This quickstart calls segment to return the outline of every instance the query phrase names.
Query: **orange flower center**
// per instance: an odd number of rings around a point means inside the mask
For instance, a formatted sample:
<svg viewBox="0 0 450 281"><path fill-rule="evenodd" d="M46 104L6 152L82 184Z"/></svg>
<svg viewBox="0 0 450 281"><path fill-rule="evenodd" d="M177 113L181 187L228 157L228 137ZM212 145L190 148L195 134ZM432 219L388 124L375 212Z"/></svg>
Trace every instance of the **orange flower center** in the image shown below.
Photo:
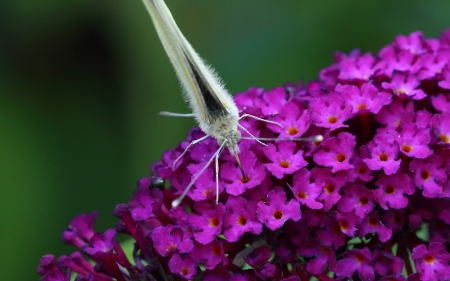
<svg viewBox="0 0 450 281"><path fill-rule="evenodd" d="M386 194L391 195L395 192L395 187L392 185L388 185L385 189Z"/></svg>
<svg viewBox="0 0 450 281"><path fill-rule="evenodd" d="M396 94L398 95L405 94L405 90L403 89L397 89L393 91L395 95Z"/></svg>
<svg viewBox="0 0 450 281"><path fill-rule="evenodd" d="M306 195L308 194L302 191L301 191L297 193L297 196L302 199L306 199L308 196Z"/></svg>
<svg viewBox="0 0 450 281"><path fill-rule="evenodd" d="M423 180L428 180L430 177L431 173L427 170L424 170L421 172L421 176Z"/></svg>
<svg viewBox="0 0 450 281"><path fill-rule="evenodd" d="M213 189L208 189L204 191L204 196L207 197L212 194L213 194Z"/></svg>
<svg viewBox="0 0 450 281"><path fill-rule="evenodd" d="M383 160L383 162L388 160L388 154L386 153L380 153L379 158L382 162Z"/></svg>
<svg viewBox="0 0 450 281"><path fill-rule="evenodd" d="M290 163L289 160L281 160L280 162L280 166L283 168L288 168L290 167Z"/></svg>
<svg viewBox="0 0 450 281"><path fill-rule="evenodd" d="M298 129L295 127L290 126L287 131L287 134L292 135L296 135L298 133Z"/></svg>
<svg viewBox="0 0 450 281"><path fill-rule="evenodd" d="M345 154L341 153L340 153L336 155L336 159L338 162L342 162L345 161L346 157Z"/></svg>
<svg viewBox="0 0 450 281"><path fill-rule="evenodd" d="M442 133L440 133L439 136L442 142L446 143L446 144L450 143L450 136L448 135L446 135Z"/></svg>
<svg viewBox="0 0 450 281"><path fill-rule="evenodd" d="M357 171L359 174L363 174L367 171L367 167L364 165L360 165L357 170Z"/></svg>
<svg viewBox="0 0 450 281"><path fill-rule="evenodd" d="M177 248L176 245L172 244L171 244L167 247L166 251L168 252L172 252L171 251Z"/></svg>
<svg viewBox="0 0 450 281"><path fill-rule="evenodd" d="M331 194L335 189L334 185L330 183L329 183L324 186L324 190L325 190L327 194Z"/></svg>
<svg viewBox="0 0 450 281"><path fill-rule="evenodd" d="M366 104L361 104L357 106L357 110L367 109L365 108L367 108Z"/></svg>
<svg viewBox="0 0 450 281"><path fill-rule="evenodd" d="M357 253L355 257L358 262L361 263L365 261L364 256L362 254L358 253Z"/></svg>
<svg viewBox="0 0 450 281"><path fill-rule="evenodd" d="M210 218L209 221L210 223L210 227L217 227L219 224L219 219L215 217L214 218Z"/></svg>
<svg viewBox="0 0 450 281"><path fill-rule="evenodd" d="M239 216L237 219L237 223L241 226L245 226L247 224L247 220L246 217L242 216Z"/></svg>
<svg viewBox="0 0 450 281"><path fill-rule="evenodd" d="M378 220L376 218L372 217L370 218L369 218L368 222L372 227L376 227L378 224Z"/></svg>
<svg viewBox="0 0 450 281"><path fill-rule="evenodd" d="M364 197L360 197L359 200L360 205L367 205L369 201L368 198L363 196Z"/></svg>
<svg viewBox="0 0 450 281"><path fill-rule="evenodd" d="M340 224L340 228L342 231L346 231L347 230L349 226L348 222L344 221L341 221Z"/></svg>
<svg viewBox="0 0 450 281"><path fill-rule="evenodd" d="M433 264L435 261L436 260L434 256L432 255L427 255L424 260L426 260L424 261L428 264Z"/></svg>
<svg viewBox="0 0 450 281"><path fill-rule="evenodd" d="M405 144L403 144L402 149L404 152L409 153L413 150L413 147L409 145Z"/></svg>
<svg viewBox="0 0 450 281"><path fill-rule="evenodd" d="M283 212L280 210L275 210L273 213L273 217L277 220L279 220L283 218Z"/></svg>
<svg viewBox="0 0 450 281"><path fill-rule="evenodd" d="M185 276L189 274L190 270L190 269L186 267L182 267L181 272L181 274Z"/></svg>
<svg viewBox="0 0 450 281"><path fill-rule="evenodd" d="M329 118L327 119L330 124L333 124L337 122L338 121L338 117L336 116L329 116L331 117L327 117Z"/></svg>

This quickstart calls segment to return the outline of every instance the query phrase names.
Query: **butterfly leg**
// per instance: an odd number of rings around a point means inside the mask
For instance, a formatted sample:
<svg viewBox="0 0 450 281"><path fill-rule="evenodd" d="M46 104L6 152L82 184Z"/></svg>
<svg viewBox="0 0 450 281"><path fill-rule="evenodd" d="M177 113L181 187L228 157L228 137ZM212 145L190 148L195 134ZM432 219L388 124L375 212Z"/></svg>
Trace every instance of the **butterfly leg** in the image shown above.
<svg viewBox="0 0 450 281"><path fill-rule="evenodd" d="M194 175L191 181L180 196L173 201L172 202L172 207L174 207L178 206L187 194L190 189L194 184L195 182L206 169L207 169L214 159L216 160L216 168L218 168L218 158L220 154L224 148L227 142L226 139L215 153L208 161L205 166ZM217 193L218 195L218 169L216 169L216 185ZM217 194L216 197L217 201L218 200L218 196Z"/></svg>
<svg viewBox="0 0 450 281"><path fill-rule="evenodd" d="M252 137L250 138L256 141L262 145L266 147L267 147L267 144L266 144L262 142L257 138L250 133L246 128L239 124L238 125L239 129L240 128L249 135Z"/></svg>
<svg viewBox="0 0 450 281"><path fill-rule="evenodd" d="M283 127L280 123L264 119L258 117L253 115L248 114L244 114L239 117L239 121L247 117L252 118L256 120L279 126L280 128L284 128Z"/></svg>
<svg viewBox="0 0 450 281"><path fill-rule="evenodd" d="M173 162L172 169L175 170L176 163L183 157L190 147L210 137L207 135L199 139L195 140L190 143L179 157Z"/></svg>
<svg viewBox="0 0 450 281"><path fill-rule="evenodd" d="M216 187L216 204L218 203L219 199L219 163L218 165L219 161L218 160L221 153L224 148L224 145L222 145L219 149L217 154L215 156L215 169Z"/></svg>

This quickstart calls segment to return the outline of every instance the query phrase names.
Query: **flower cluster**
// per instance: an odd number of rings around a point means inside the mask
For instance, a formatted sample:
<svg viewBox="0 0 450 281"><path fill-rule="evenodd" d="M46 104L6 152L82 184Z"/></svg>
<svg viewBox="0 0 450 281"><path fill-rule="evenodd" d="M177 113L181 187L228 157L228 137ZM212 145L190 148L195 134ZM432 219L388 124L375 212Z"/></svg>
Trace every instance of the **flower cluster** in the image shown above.
<svg viewBox="0 0 450 281"><path fill-rule="evenodd" d="M267 142L267 147L251 139L244 139L239 143L241 163L248 177L244 179L233 156L225 150L219 158L219 200L216 204L216 181L214 165L208 166L197 179L180 206L171 208L171 203L204 167L218 149L216 140L210 138L190 148L173 167L174 160L180 156L190 142L205 135L198 129L193 129L187 140L163 155L163 161L153 164L152 170L158 177L140 179L134 197L126 204L117 205L114 213L120 220L116 227L101 234L92 229L97 213L77 216L63 234L63 241L77 246L96 265L92 265L78 252L55 260L51 254L42 258L38 270L42 280L69 280L70 271L77 273L76 281L131 280L311 280L444 280L450 279L450 243L450 53L450 29L438 39L425 39L420 32L398 37L376 55L355 50L347 54L337 53L333 64L320 71L319 79L304 85L289 84L266 91L258 87L237 94L235 100L240 112L277 122L284 128L249 118L240 122L255 137L281 139ZM134 239L133 261L129 260L115 238L116 232L128 234ZM323 135L322 142L303 142L286 138L310 137ZM165 188L164 179L171 184Z"/></svg>

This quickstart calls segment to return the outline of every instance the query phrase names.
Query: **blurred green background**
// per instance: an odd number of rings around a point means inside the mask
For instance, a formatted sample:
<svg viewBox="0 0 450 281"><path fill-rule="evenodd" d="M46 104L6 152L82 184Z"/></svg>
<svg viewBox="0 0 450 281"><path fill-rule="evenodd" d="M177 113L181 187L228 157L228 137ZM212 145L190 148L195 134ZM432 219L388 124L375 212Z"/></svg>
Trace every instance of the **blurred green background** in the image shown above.
<svg viewBox="0 0 450 281"><path fill-rule="evenodd" d="M61 244L60 235L75 214L100 210L97 229L103 231L114 226L117 220L112 214L114 206L129 199L136 182L141 176L149 176L149 164L160 159L163 152L180 142L195 123L191 120L157 116L158 111L189 112L182 100L176 77L160 43L148 14L139 0L77 0L43 0L39 1L5 0L0 3L0 273L1 280L38 280L36 269L42 255L52 252L55 256L71 253L75 248ZM320 69L330 64L335 50L348 51L356 47L376 53L381 47L391 42L397 34L406 34L421 29L427 37L436 37L450 25L450 1L332 1L268 1L258 0L236 1L224 0L208 1L166 0L184 34L198 52L217 70L232 92L246 91L251 85L269 88L289 82L314 79Z"/></svg>

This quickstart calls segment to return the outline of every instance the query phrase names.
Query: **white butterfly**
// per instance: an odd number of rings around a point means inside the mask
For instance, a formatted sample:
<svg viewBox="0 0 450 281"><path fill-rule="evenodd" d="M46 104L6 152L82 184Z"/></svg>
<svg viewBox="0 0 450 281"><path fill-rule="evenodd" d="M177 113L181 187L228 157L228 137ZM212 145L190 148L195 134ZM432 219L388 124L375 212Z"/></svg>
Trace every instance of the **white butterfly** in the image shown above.
<svg viewBox="0 0 450 281"><path fill-rule="evenodd" d="M248 117L283 127L281 124L263 119L247 114L240 116L238 109L232 97L224 87L222 81L211 67L207 65L194 50L179 29L163 0L142 0L150 14L160 39L174 67L182 86L184 97L188 101L193 112L192 114L180 114L165 112L159 113L168 116L195 117L201 129L207 135L191 142L184 151L175 161L173 167L191 146L210 137L216 138L220 148L214 154L203 169L199 171L185 189L182 195L172 202L172 206L178 206L196 180L215 158L216 196L216 202L218 202L219 193L218 164L218 157L225 146L236 159L244 179L248 179L240 162L238 144L242 137L238 128L245 132L253 139L266 146L238 123L244 118Z"/></svg>

